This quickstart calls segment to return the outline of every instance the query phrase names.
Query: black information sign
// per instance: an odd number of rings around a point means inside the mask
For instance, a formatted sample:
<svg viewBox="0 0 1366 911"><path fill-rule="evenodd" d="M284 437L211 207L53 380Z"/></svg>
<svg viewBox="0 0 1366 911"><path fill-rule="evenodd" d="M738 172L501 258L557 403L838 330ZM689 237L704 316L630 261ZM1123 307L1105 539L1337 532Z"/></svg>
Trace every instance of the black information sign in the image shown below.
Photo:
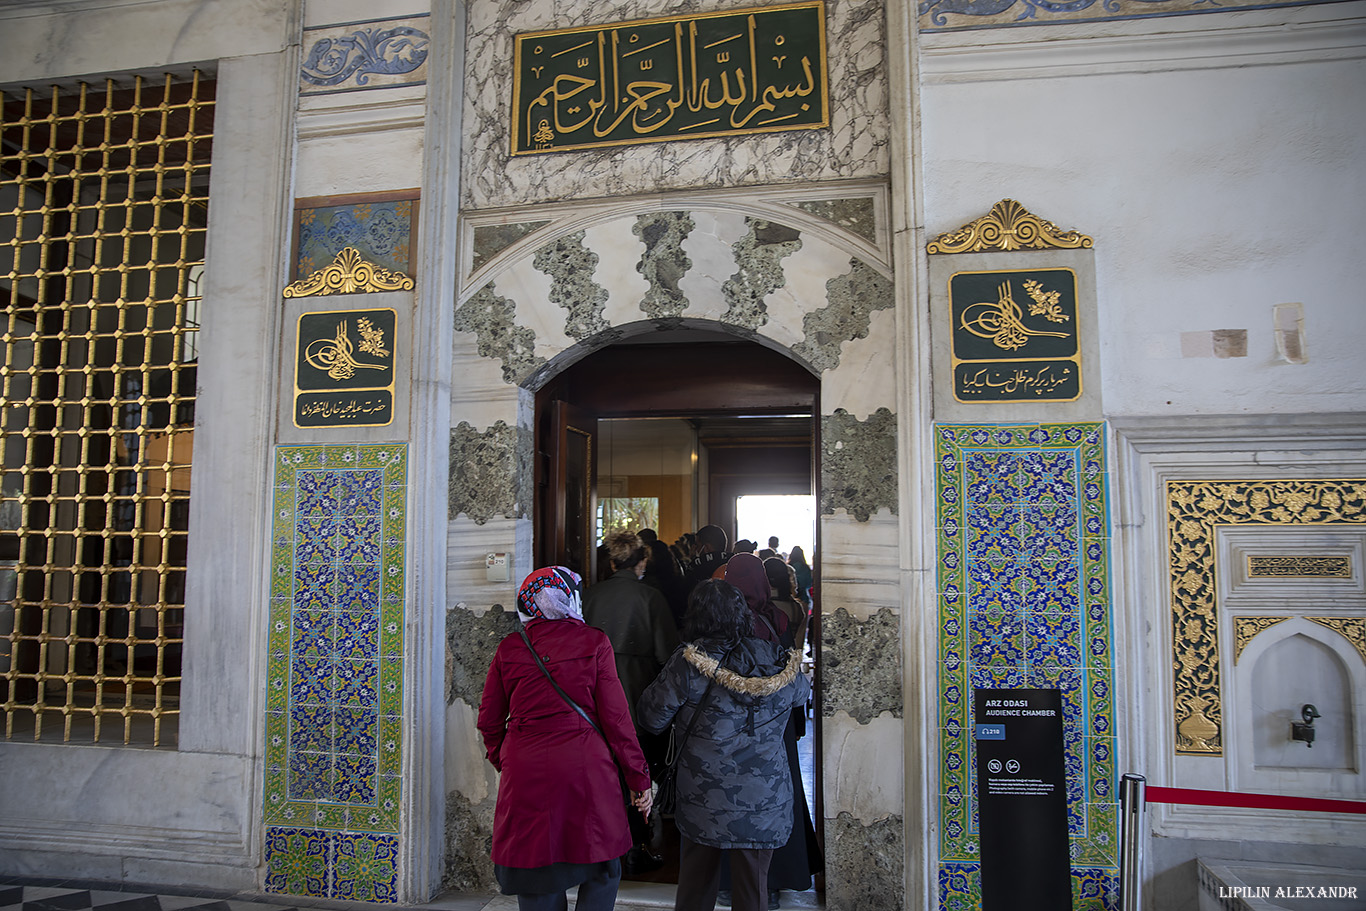
<svg viewBox="0 0 1366 911"><path fill-rule="evenodd" d="M808 1L770 7L634 21L590 28L528 33L515 36L512 155L582 148L829 126L823 2Z"/></svg>
<svg viewBox="0 0 1366 911"><path fill-rule="evenodd" d="M1055 689L974 689L974 713L983 911L1055 911L1072 908L1061 692Z"/></svg>
<svg viewBox="0 0 1366 911"><path fill-rule="evenodd" d="M395 376L394 359L395 310L390 309L356 311L312 312L303 314L298 322L294 422L298 427L380 426L392 423Z"/></svg>
<svg viewBox="0 0 1366 911"><path fill-rule="evenodd" d="M952 316L952 355L955 399L966 402L1073 401L1081 397L1080 352L1077 319L1077 279L1071 268L957 273L950 278L949 288Z"/></svg>

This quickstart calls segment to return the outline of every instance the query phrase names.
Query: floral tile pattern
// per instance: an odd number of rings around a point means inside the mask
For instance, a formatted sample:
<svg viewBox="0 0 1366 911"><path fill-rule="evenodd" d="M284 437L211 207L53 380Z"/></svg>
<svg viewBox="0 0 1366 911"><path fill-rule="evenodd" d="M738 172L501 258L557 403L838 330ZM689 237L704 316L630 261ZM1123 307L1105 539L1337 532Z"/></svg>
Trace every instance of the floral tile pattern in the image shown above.
<svg viewBox="0 0 1366 911"><path fill-rule="evenodd" d="M380 199L365 196L353 203L307 206L308 200L300 200L296 215L296 248L292 279L305 278L331 265L337 254L347 247L356 248L364 261L394 272L413 276L412 251L418 206L417 199Z"/></svg>
<svg viewBox="0 0 1366 911"><path fill-rule="evenodd" d="M267 688L265 796L267 891L373 901L395 901L402 749L401 734L407 478L405 445L283 446L276 448Z"/></svg>
<svg viewBox="0 0 1366 911"><path fill-rule="evenodd" d="M1117 835L1112 646L1105 426L1099 423L1064 424L936 425L936 459L941 791L940 899L942 908L977 908L980 901L972 690L987 687L1033 687L1061 689L1075 909L1117 908Z"/></svg>

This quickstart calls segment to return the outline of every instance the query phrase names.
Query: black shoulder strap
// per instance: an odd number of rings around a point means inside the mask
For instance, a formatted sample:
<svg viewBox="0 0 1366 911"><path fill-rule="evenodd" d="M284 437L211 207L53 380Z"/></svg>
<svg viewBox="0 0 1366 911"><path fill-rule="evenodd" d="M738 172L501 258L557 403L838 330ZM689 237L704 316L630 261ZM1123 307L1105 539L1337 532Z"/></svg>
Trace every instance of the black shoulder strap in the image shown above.
<svg viewBox="0 0 1366 911"><path fill-rule="evenodd" d="M592 727L598 734L606 739L604 733L598 725L577 702L572 699L557 683L536 651L523 627L518 630L519 634L531 652L538 666L560 697Z"/></svg>

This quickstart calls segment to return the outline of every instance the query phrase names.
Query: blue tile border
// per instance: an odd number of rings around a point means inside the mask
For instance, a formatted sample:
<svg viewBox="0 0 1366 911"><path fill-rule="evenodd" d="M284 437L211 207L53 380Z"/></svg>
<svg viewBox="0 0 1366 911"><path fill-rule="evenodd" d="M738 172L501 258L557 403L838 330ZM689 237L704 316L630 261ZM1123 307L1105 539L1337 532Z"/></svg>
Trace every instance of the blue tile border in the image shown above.
<svg viewBox="0 0 1366 911"><path fill-rule="evenodd" d="M1109 569L1110 552L1105 424L1099 423L1022 424L935 424L939 647L941 902L944 908L971 907L981 898L976 876L978 852L971 709L972 688L988 686L1054 687L1063 691L1069 822L1078 908L1108 908L1109 879L1117 868L1117 835L1113 689L1114 665Z"/></svg>
<svg viewBox="0 0 1366 911"><path fill-rule="evenodd" d="M278 446L274 454L270 616L268 638L265 784L264 788L266 891L373 901L395 901L399 850L398 833L402 785L402 738L407 477L407 448L405 444Z"/></svg>

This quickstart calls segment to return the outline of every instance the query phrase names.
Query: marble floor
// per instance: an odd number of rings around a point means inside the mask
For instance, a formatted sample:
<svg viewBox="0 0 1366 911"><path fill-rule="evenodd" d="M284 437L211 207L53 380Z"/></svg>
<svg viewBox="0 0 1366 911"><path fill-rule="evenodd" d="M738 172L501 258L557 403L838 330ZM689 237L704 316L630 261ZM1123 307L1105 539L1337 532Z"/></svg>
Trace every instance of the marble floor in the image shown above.
<svg viewBox="0 0 1366 911"><path fill-rule="evenodd" d="M0 911L303 911L320 908L347 911L373 911L375 904L249 893L232 895L198 890L191 886L170 890L163 888L152 891L134 886L113 887L107 883L0 876ZM617 911L652 911L673 908L674 886L670 883L622 882L616 905ZM408 907L425 911L517 911L516 897L463 893L447 893L426 904ZM799 761L809 802L814 782L813 738L809 733L798 742ZM823 909L822 895L814 891L781 893L782 909ZM575 905L570 892L570 906Z"/></svg>
<svg viewBox="0 0 1366 911"><path fill-rule="evenodd" d="M48 881L32 878L0 877L0 911L306 911L319 908L346 911L374 911L374 904L251 894L227 896L219 894L179 894L161 890L151 892L135 889L115 891L109 885L77 882ZM673 908L673 885L625 882L622 886L616 906L619 911L642 911ZM427 904L409 907L426 911L517 911L516 897L448 893ZM784 909L823 909L816 892L785 893L781 894ZM570 892L570 908L575 904Z"/></svg>

